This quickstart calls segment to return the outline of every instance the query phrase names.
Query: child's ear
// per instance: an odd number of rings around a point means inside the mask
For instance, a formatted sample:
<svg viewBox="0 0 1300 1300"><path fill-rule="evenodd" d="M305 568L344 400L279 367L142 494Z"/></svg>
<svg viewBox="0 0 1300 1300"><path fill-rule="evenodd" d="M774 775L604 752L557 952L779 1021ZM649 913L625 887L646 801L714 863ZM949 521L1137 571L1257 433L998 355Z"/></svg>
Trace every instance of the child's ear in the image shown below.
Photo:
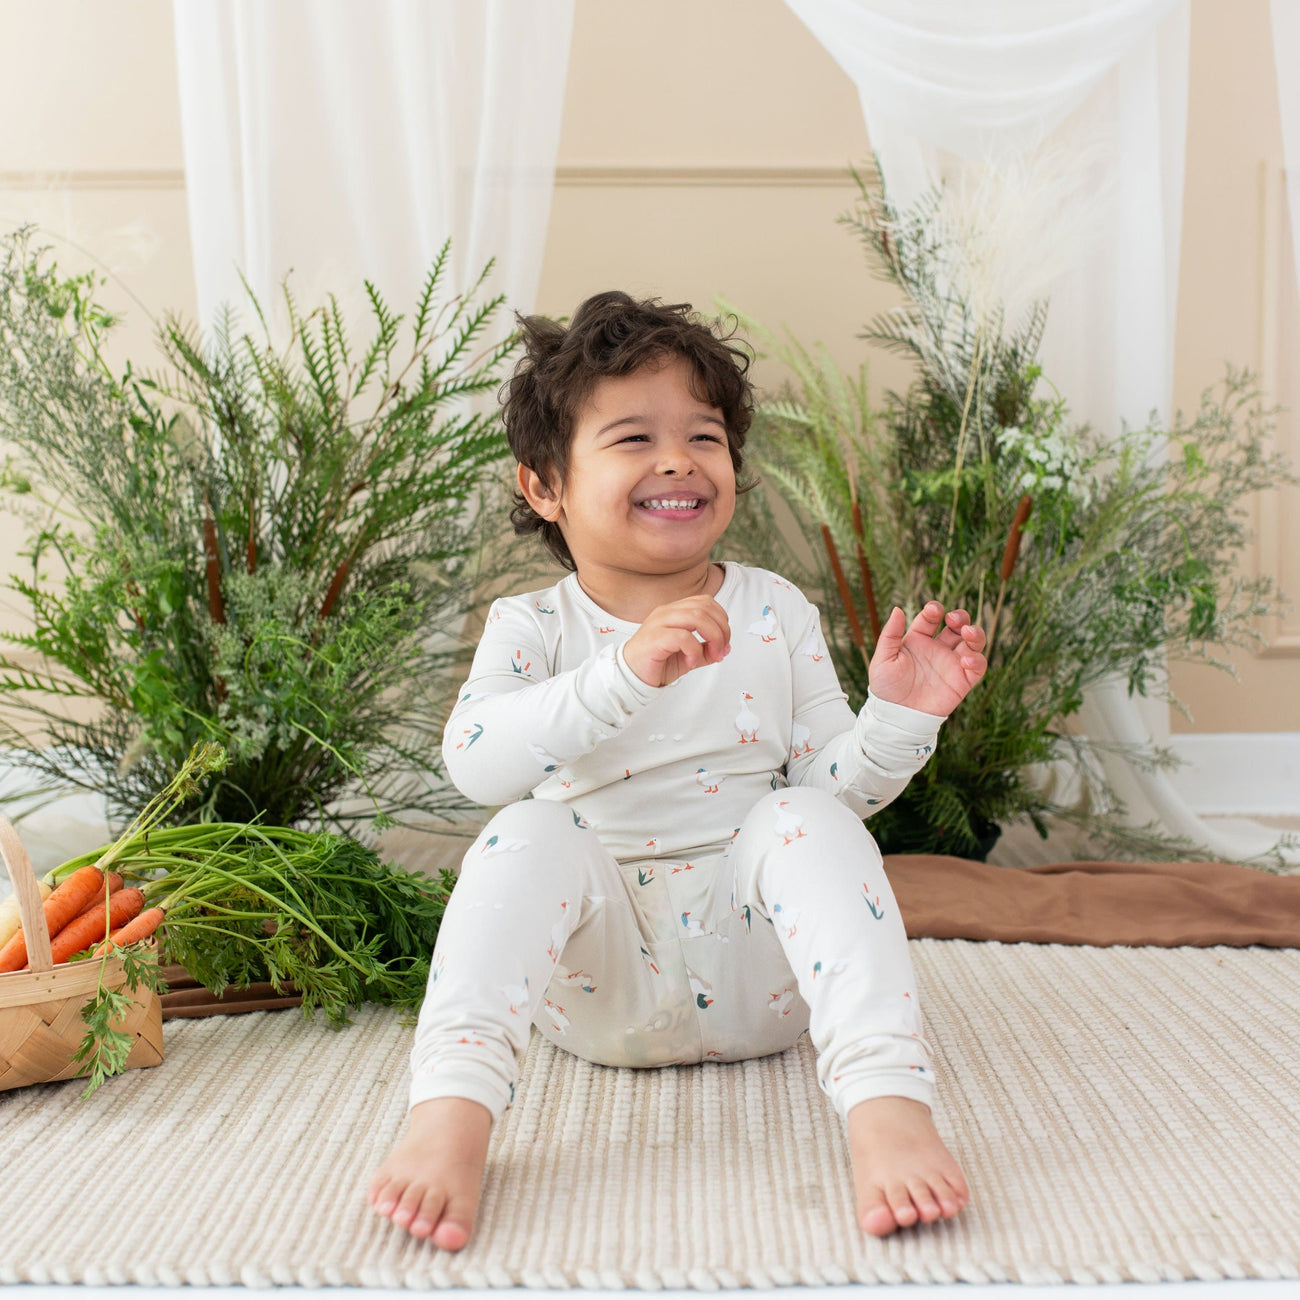
<svg viewBox="0 0 1300 1300"><path fill-rule="evenodd" d="M554 494L542 478L534 470L520 463L517 467L517 478L520 489L528 503L541 518L550 520L560 510Z"/></svg>

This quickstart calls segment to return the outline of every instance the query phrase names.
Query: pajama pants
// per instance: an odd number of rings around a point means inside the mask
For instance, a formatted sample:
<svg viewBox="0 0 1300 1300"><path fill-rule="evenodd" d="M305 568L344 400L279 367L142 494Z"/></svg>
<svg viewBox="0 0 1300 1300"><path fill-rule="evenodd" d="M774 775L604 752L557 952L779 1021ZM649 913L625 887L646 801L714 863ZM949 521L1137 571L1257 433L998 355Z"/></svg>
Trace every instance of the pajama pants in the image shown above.
<svg viewBox="0 0 1300 1300"><path fill-rule="evenodd" d="M467 851L439 931L412 1051L409 1106L443 1095L470 1098L488 1107L495 1122L511 1103L532 1024L550 1041L588 1061L609 1066L654 1067L747 1059L783 1051L809 1031L816 1051L818 1081L841 1117L862 1100L893 1094L932 1104L932 1052L925 1039L905 931L873 837L854 812L819 787L781 787L757 801L729 843L687 858L616 860L567 803L527 798L500 809Z"/></svg>

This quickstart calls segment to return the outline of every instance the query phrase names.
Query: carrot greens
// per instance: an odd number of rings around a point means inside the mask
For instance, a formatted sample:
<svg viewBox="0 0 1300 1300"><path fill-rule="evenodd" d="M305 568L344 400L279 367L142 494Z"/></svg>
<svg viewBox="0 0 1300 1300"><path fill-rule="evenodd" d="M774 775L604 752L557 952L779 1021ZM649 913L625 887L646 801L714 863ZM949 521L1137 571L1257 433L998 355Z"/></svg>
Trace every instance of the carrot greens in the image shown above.
<svg viewBox="0 0 1300 1300"><path fill-rule="evenodd" d="M226 988L268 982L280 993L289 982L301 996L303 1014L309 1018L321 1007L332 1029L352 1024L347 1009L368 1000L403 1010L403 1024L413 1024L426 987L434 943L455 876L444 869L437 878L408 872L347 835L249 823L213 822L159 827L169 811L191 796L193 783L219 768L225 757L219 746L196 746L176 776L114 844L63 863L46 877L52 883L91 861L108 863L144 895L144 907L161 906L165 915L157 930L159 959L178 963L218 996ZM104 987L109 956L121 957L128 975L124 986L166 990L144 942L133 945L102 944L100 983L95 996L81 1014L89 1029L76 1058L90 1063L89 1095L108 1076L121 1070L134 1039L116 1027L130 1002L125 993Z"/></svg>

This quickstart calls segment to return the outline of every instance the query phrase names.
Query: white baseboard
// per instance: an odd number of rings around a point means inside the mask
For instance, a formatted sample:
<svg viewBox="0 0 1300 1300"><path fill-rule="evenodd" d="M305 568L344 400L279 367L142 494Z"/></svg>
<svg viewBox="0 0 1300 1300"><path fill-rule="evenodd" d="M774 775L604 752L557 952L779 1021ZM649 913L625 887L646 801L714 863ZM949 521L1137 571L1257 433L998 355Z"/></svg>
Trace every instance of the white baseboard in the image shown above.
<svg viewBox="0 0 1300 1300"><path fill-rule="evenodd" d="M1169 747L1188 765L1168 772L1168 779L1198 813L1205 815L1280 816L1300 816L1300 732L1270 732L1262 733L1175 733L1170 737Z"/></svg>

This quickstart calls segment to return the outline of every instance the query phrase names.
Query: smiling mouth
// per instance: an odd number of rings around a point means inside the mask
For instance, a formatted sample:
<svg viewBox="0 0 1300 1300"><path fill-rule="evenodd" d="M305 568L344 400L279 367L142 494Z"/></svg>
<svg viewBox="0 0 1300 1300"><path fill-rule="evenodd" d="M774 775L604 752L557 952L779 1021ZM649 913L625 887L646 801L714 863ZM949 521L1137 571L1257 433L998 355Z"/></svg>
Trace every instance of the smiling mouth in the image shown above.
<svg viewBox="0 0 1300 1300"><path fill-rule="evenodd" d="M637 508L645 512L656 516L687 517L698 515L706 503L703 499L695 498L682 498L678 499L657 499L665 502L657 506L647 502L637 502ZM688 501L693 502L690 506L671 504L672 500Z"/></svg>

